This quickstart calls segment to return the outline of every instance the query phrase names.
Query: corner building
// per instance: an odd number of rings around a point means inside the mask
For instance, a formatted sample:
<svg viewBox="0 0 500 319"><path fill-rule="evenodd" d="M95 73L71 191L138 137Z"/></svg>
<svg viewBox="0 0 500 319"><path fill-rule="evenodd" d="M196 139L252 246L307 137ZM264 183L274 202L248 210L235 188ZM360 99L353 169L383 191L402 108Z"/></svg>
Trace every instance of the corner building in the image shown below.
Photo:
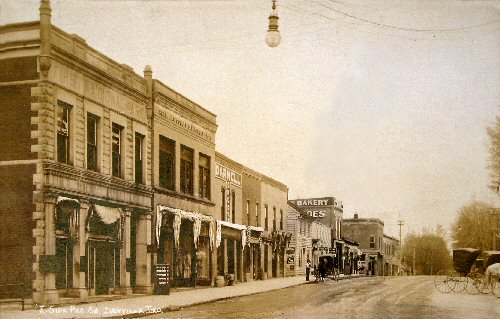
<svg viewBox="0 0 500 319"><path fill-rule="evenodd" d="M348 219L344 218L342 224L342 235L349 240L359 243L359 249L363 252L365 259L363 262L365 270L371 275L383 276L385 271L384 268L384 225L383 221L377 218L359 218L359 214L354 214L354 218Z"/></svg>
<svg viewBox="0 0 500 319"><path fill-rule="evenodd" d="M146 111L148 98L145 79L132 72L131 68L117 63L88 46L82 38L67 33L51 25L51 11L48 1L41 1L40 21L0 26L2 49L0 53L0 119L3 133L0 139L0 174L2 197L0 207L1 283L24 282L35 303L56 305L62 297L83 300L92 295L125 294L148 292L150 288L150 262L147 246L149 242L148 233L151 226L151 181L150 148L151 130Z"/></svg>

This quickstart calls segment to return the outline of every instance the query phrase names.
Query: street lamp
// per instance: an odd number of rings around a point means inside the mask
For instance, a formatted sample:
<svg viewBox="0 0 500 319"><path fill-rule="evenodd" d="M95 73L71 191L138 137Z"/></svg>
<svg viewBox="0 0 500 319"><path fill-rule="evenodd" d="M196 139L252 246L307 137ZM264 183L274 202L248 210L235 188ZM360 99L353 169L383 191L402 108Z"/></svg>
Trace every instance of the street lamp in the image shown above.
<svg viewBox="0 0 500 319"><path fill-rule="evenodd" d="M281 37L280 33L278 29L278 22L279 18L278 14L276 10L276 0L273 0L272 9L272 10L269 17L269 26L268 31L266 37L266 42L269 47L274 48L272 47L276 47L280 44L281 38Z"/></svg>

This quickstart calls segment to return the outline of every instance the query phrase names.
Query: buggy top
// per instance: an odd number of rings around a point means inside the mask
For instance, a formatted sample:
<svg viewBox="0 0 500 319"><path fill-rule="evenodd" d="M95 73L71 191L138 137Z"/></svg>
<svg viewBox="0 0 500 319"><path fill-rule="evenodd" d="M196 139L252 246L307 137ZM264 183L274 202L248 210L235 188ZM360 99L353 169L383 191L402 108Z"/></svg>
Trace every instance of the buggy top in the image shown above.
<svg viewBox="0 0 500 319"><path fill-rule="evenodd" d="M500 263L500 251L484 251L482 254L483 263L484 265L484 269L485 269L489 266L495 263Z"/></svg>
<svg viewBox="0 0 500 319"><path fill-rule="evenodd" d="M453 264L454 268L457 272L463 276L467 276L469 273L472 266L481 252L479 249L469 248L459 248L453 250Z"/></svg>

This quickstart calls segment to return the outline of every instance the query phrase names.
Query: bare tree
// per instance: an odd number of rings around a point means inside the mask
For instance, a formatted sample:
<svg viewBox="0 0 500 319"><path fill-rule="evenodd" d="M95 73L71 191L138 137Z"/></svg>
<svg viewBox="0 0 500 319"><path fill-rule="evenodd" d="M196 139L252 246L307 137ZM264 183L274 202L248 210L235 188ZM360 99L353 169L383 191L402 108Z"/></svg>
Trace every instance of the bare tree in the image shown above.
<svg viewBox="0 0 500 319"><path fill-rule="evenodd" d="M500 116L496 116L496 122L487 128L487 132L490 138L490 144L489 151L490 155L489 157L488 166L490 170L491 179L491 183L490 187L494 192L500 193Z"/></svg>
<svg viewBox="0 0 500 319"><path fill-rule="evenodd" d="M493 208L485 203L476 201L461 208L458 213L457 219L452 227L453 248L474 248L482 250L487 250L491 249L490 220L491 213Z"/></svg>
<svg viewBox="0 0 500 319"><path fill-rule="evenodd" d="M411 267L415 266L415 274L422 275L432 275L436 273L440 270L445 270L451 268L451 255L446 243L445 236L445 232L443 226L439 226L434 230L425 230L420 234L409 234L405 241L403 254L405 263Z"/></svg>

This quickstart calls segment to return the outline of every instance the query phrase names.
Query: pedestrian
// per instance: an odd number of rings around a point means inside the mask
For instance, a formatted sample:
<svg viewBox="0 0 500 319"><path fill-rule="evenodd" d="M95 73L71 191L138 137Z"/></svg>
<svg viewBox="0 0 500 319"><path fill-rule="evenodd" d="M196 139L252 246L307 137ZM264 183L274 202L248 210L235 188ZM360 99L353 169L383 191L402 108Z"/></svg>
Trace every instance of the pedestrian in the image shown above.
<svg viewBox="0 0 500 319"><path fill-rule="evenodd" d="M306 281L309 281L310 271L312 266L311 265L311 261L308 259L307 258L306 265L306 270L305 268L306 272Z"/></svg>
<svg viewBox="0 0 500 319"><path fill-rule="evenodd" d="M320 281L324 281L324 280L326 276L326 266L323 259L320 259L318 267L319 277L320 277Z"/></svg>

